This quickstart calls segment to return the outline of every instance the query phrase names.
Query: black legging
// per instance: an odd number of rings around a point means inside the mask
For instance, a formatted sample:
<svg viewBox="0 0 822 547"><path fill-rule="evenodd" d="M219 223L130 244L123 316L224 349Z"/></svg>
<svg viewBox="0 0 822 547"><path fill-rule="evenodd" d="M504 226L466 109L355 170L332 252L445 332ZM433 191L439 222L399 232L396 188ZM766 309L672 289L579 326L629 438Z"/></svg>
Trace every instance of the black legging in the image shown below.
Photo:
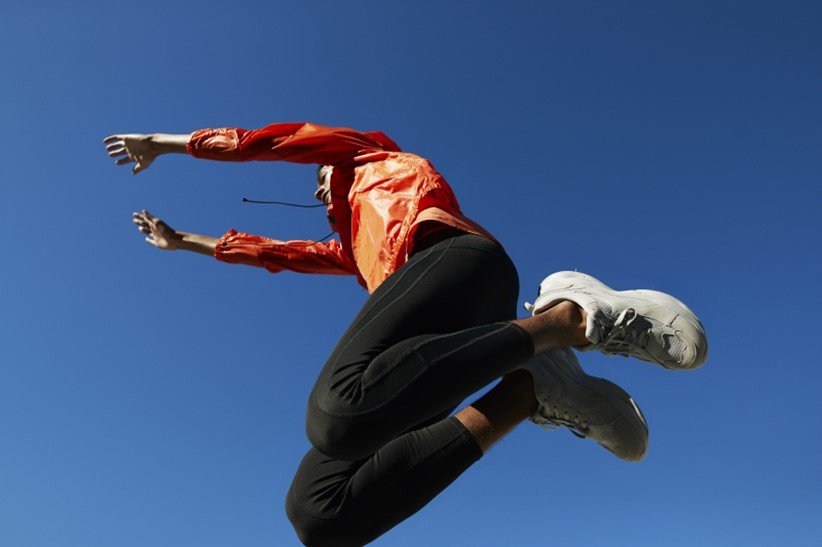
<svg viewBox="0 0 822 547"><path fill-rule="evenodd" d="M307 434L314 447L305 455L288 493L285 509L302 543L312 546L365 545L420 509L483 455L481 450L459 421L449 415L463 399L520 365L534 355L530 336L508 320L513 319L519 290L516 269L500 246L480 236L464 234L449 238L415 254L403 267L388 278L370 297L331 355L310 394L307 415Z"/></svg>

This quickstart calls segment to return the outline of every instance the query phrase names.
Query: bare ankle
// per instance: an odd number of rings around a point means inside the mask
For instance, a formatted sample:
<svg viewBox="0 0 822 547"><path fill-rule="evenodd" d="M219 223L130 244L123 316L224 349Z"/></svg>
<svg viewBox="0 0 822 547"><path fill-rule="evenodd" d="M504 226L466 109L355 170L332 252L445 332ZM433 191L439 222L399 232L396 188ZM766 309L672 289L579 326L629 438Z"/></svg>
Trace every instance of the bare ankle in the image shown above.
<svg viewBox="0 0 822 547"><path fill-rule="evenodd" d="M516 370L503 377L502 381L477 401L462 410L455 416L467 429L484 453L521 422L529 417L536 411L537 401L534 394L533 380L529 372L522 370Z"/></svg>
<svg viewBox="0 0 822 547"><path fill-rule="evenodd" d="M572 331L577 331L581 330L583 335L587 326L587 312L581 307L575 303L564 299L553 306L548 310L554 310L560 322L566 326Z"/></svg>
<svg viewBox="0 0 822 547"><path fill-rule="evenodd" d="M562 301L534 317L514 321L530 334L534 345L535 353L540 353L561 347L585 345L589 342L585 335L587 323L587 313L575 303L568 301Z"/></svg>

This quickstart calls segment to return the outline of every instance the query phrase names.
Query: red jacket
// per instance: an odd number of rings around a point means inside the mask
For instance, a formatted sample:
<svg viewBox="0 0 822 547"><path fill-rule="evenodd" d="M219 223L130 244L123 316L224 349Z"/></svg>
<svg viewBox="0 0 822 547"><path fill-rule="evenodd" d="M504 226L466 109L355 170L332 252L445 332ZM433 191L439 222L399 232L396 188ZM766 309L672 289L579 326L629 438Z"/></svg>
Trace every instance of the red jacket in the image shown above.
<svg viewBox="0 0 822 547"><path fill-rule="evenodd" d="M488 232L462 214L455 196L446 181L427 160L415 155L402 152L396 144L380 132L361 133L351 129L326 127L307 123L271 124L257 131L237 128L204 129L193 132L187 145L189 153L195 157L227 161L269 160L334 166L331 184L332 202L328 209L340 238L326 243L309 241L281 241L229 230L220 240L215 250L217 260L263 267L272 272L287 270L310 273L343 274L357 275L359 282L371 292L406 262L413 248L415 235L422 222L448 226L494 239Z"/></svg>

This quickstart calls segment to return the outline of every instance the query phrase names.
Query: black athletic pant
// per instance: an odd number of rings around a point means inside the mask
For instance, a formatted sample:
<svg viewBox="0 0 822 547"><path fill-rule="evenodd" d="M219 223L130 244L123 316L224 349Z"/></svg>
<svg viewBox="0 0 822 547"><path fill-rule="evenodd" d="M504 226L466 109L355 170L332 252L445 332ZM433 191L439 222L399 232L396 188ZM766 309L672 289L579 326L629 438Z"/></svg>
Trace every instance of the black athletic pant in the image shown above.
<svg viewBox="0 0 822 547"><path fill-rule="evenodd" d="M420 509L483 455L479 447L459 421L449 415L463 399L528 360L534 353L528 334L508 321L514 318L519 285L516 270L502 248L488 239L462 233L418 252L372 294L331 355L310 394L307 413L307 434L314 447L305 455L288 493L285 509L302 543L311 546L365 545Z"/></svg>

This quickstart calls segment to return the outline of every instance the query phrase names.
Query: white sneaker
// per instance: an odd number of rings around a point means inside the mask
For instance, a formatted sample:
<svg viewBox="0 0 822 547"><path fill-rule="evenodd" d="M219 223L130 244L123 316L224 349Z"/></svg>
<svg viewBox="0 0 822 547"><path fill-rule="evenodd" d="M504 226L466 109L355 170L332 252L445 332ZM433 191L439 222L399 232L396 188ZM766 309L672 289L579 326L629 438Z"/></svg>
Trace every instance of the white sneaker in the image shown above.
<svg viewBox="0 0 822 547"><path fill-rule="evenodd" d="M643 460L648 450L648 426L640 410L632 398L615 383L585 374L571 348L561 348L537 355L520 368L529 372L533 376L538 408L530 421L549 429L566 425L576 436L591 438L621 459L636 462Z"/></svg>
<svg viewBox="0 0 822 547"><path fill-rule="evenodd" d="M596 349L610 355L634 356L645 361L656 363L670 369L695 369L705 362L708 351L707 340L704 328L694 313L680 301L669 295L658 291L648 290L615 291L591 276L582 273L565 271L552 274L541 283L538 297L533 305L526 303L525 308L536 315L560 301L567 300L574 302L587 312L586 337L592 344L579 349L585 350Z"/></svg>

